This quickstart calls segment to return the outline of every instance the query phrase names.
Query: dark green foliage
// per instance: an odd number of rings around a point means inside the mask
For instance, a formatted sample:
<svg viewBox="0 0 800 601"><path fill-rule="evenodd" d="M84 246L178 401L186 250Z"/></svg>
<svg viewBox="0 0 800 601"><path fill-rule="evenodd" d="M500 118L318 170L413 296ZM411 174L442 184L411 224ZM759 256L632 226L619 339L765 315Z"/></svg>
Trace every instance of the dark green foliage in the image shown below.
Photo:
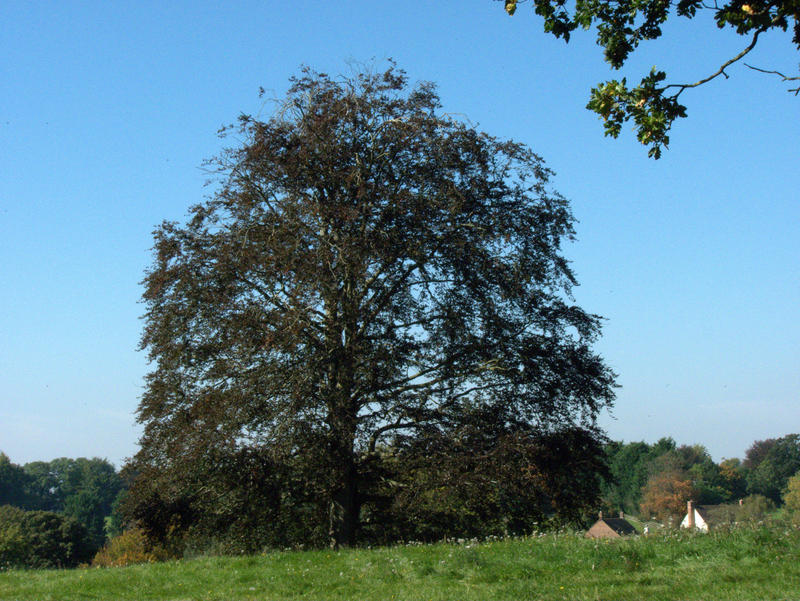
<svg viewBox="0 0 800 601"><path fill-rule="evenodd" d="M505 430L498 422L498 432L463 426L456 431L398 441L400 448L381 448L360 463L359 479L362 492L359 539L364 544L388 544L400 540L438 540L444 538L518 534L565 523L580 524L595 510L601 479L606 471L599 433L577 429L540 436ZM282 466L272 463L268 453L244 450L232 457L217 455L206 471L172 482L176 490L183 491L184 497L170 498L155 486L148 486L148 477L140 478L124 501L128 522L141 526L152 540L179 555L199 552L255 553L267 548L318 547L327 543L328 506L320 489L314 489L320 475L302 472L302 466Z"/></svg>
<svg viewBox="0 0 800 601"><path fill-rule="evenodd" d="M724 478L719 466L711 459L707 452L687 470L699 494L696 500L699 504L716 504L725 503L741 498L738 496L734 496L734 492L728 488L729 482Z"/></svg>
<svg viewBox="0 0 800 601"><path fill-rule="evenodd" d="M634 514L638 512L645 486L650 478L663 484L667 481L685 482L683 489L697 504L714 505L737 501L746 495L746 471L738 459L725 460L717 465L702 445L678 445L670 438L664 438L652 445L643 442L629 443L612 442L605 446L612 478L604 485L603 492L604 507L610 511L622 510ZM676 509L689 498L674 503Z"/></svg>
<svg viewBox="0 0 800 601"><path fill-rule="evenodd" d="M34 462L24 466L25 471L31 479L31 489L37 500L35 508L58 512L74 517L86 526L97 546L102 545L105 539L105 518L111 514L113 502L123 487L123 482L113 466L107 460L96 458L61 458L46 462Z"/></svg>
<svg viewBox="0 0 800 601"><path fill-rule="evenodd" d="M151 540L179 555L212 549L216 552L256 553L268 548L283 548L293 546L321 546L327 542L327 505L320 489L314 486L320 475L304 473L302 465L281 465L266 451L243 449L234 453L211 451L207 462L193 465L194 470L172 475L171 488L162 488L163 476L146 469L135 478L135 484L121 501L121 512L126 522L141 527Z"/></svg>
<svg viewBox="0 0 800 601"><path fill-rule="evenodd" d="M64 568L75 567L82 563L88 563L97 550L84 526L75 519L51 512L43 511L26 511L10 506L1 506L0 511L0 568Z"/></svg>
<svg viewBox="0 0 800 601"><path fill-rule="evenodd" d="M625 443L621 442L611 442L606 447L611 478L605 485L603 491L604 504L608 510L615 511L623 510L628 513L638 513L643 489L652 472L652 463L658 457L676 448L675 441L670 438L663 438L652 445L642 442Z"/></svg>
<svg viewBox="0 0 800 601"><path fill-rule="evenodd" d="M31 492L32 486L32 480L21 467L11 462L7 455L0 451L0 505L11 505L22 508L31 509L36 508L37 500L36 496Z"/></svg>
<svg viewBox="0 0 800 601"><path fill-rule="evenodd" d="M722 485L723 489L729 492L729 498L732 500L740 499L747 495L746 488L747 486L744 468L741 461L737 458L724 459L719 465L720 477L723 483Z"/></svg>
<svg viewBox="0 0 800 601"><path fill-rule="evenodd" d="M440 102L432 83L408 87L405 74L392 66L384 73L363 72L344 79L306 70L293 83L277 114L266 122L242 115L236 134L241 143L210 164L220 173L220 186L210 200L193 208L188 224L164 223L155 233L154 263L145 276L145 328L141 344L154 364L138 412L145 431L132 469L140 473L137 485L151 491L169 507L182 502L201 515L234 515L234 507L262 505L265 513L244 530L262 523L283 527L282 514L313 516L299 521L306 535L297 534L295 517L285 522L293 540L315 540L325 528L334 544L359 541L362 515L380 494L389 458L376 459L378 451L400 452L392 438L446 437L466 423L479 430L492 424L475 421L475 416L509 415L508 434L541 436L581 427L591 433L598 412L613 400L613 375L590 347L600 332L600 320L571 303L570 288L576 282L560 246L574 234L568 202L549 188L550 171L525 145L496 139L440 113ZM252 458L268 467L252 484L230 485L216 466L222 456L247 470ZM147 504L148 495L136 493L132 498Z"/></svg>
<svg viewBox="0 0 800 601"><path fill-rule="evenodd" d="M95 545L101 546L105 539L105 518L111 514L113 502L122 489L123 483L113 466L105 460L96 458L91 459L81 458L77 459L61 458L46 462L41 461L29 463L21 467L11 463L5 455L0 454L0 503L11 505L26 510L38 510L59 513L74 517L87 528Z"/></svg>
<svg viewBox="0 0 800 601"><path fill-rule="evenodd" d="M733 499L731 491L726 489L727 482L723 477L719 467L712 459L706 448L701 445L682 445L657 458L651 466L651 472L670 471L681 473L690 481L696 495L692 500L699 504L718 504L727 502Z"/></svg>
<svg viewBox="0 0 800 601"><path fill-rule="evenodd" d="M81 491L67 498L65 503L64 514L73 517L86 526L92 537L94 543L99 546L105 541L105 517L111 513L111 503L101 497L100 491L91 489Z"/></svg>
<svg viewBox="0 0 800 601"><path fill-rule="evenodd" d="M123 488L117 495L111 505L111 511L110 515L106 516L104 520L104 529L107 541L124 533L125 525L122 509L125 499L128 493L127 488Z"/></svg>
<svg viewBox="0 0 800 601"><path fill-rule="evenodd" d="M721 75L728 78L726 68L741 59L755 47L760 35L771 30L786 30L793 26L793 41L800 49L800 3L795 0L731 0L723 4L704 3L697 0L680 0L676 3L663 0L578 0L573 4L558 0L532 0L534 10L543 20L544 31L568 42L574 29L595 27L597 44L602 47L606 61L615 69L620 69L640 43L662 37L662 24L669 19L681 18L692 19L700 12L710 12L718 28L731 28L740 35L749 37L749 42L741 52L727 60L714 72L693 83L679 84L665 82L667 75L654 67L636 86L629 87L625 78L601 83L591 90L591 98L586 107L603 118L605 134L617 138L624 122L633 121L638 140L648 148L648 156L658 159L669 143L669 132L674 121L687 115L685 106L678 101L685 90L702 85ZM516 12L518 0L504 0L505 10L512 15ZM776 72L784 81L797 81L800 77L789 77ZM796 94L800 88L789 90Z"/></svg>
<svg viewBox="0 0 800 601"><path fill-rule="evenodd" d="M782 495L786 489L789 479L800 470L800 434L790 434L776 440L771 444L761 460L751 469L747 476L747 489L750 494L762 494L776 504L780 504Z"/></svg>
<svg viewBox="0 0 800 601"><path fill-rule="evenodd" d="M400 538L407 540L439 540L443 538L500 536L520 534L568 523L581 525L594 513L602 479L608 474L601 442L603 437L596 431L572 429L542 435L535 432L507 428L501 415L493 419L483 417L476 428L466 424L447 431L404 441L402 450L397 456L393 501L386 516L377 515L368 526L394 525ZM483 424L494 420L495 429L486 429Z"/></svg>
<svg viewBox="0 0 800 601"><path fill-rule="evenodd" d="M743 467L748 471L754 470L766 457L770 450L777 443L777 439L768 439L755 441L745 453L745 458L743 462Z"/></svg>
<svg viewBox="0 0 800 601"><path fill-rule="evenodd" d="M23 468L29 480L29 490L33 498L32 505L24 508L28 509L37 509L49 511L60 512L64 510L65 493L58 475L51 465L51 462L38 461L25 464ZM53 461L58 465L68 460L62 459Z"/></svg>

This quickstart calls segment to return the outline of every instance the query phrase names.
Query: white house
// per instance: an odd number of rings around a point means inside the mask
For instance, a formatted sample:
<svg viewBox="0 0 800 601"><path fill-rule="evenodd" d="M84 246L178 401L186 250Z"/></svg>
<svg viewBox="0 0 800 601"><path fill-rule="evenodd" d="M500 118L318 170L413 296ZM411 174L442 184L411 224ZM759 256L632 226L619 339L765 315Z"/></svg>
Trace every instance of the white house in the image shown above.
<svg viewBox="0 0 800 601"><path fill-rule="evenodd" d="M687 501L687 513L680 524L681 528L691 529L695 529L695 528L704 532L708 532L709 526L700 508L695 508L692 501Z"/></svg>
<svg viewBox="0 0 800 601"><path fill-rule="evenodd" d="M704 532L708 532L710 527L713 527L728 524L733 524L736 520L736 513L737 505L733 504L723 505L694 506L692 501L688 501L687 506L687 512L680 524L680 528L695 529Z"/></svg>

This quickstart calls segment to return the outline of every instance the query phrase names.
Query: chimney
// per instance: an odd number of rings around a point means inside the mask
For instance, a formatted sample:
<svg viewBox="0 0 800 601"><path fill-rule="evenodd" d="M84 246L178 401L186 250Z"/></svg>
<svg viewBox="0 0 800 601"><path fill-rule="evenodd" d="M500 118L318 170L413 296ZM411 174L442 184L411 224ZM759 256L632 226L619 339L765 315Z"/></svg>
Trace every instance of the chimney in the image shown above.
<svg viewBox="0 0 800 601"><path fill-rule="evenodd" d="M695 520L693 504L690 499L687 503L687 515L688 519L687 526L690 530L695 528Z"/></svg>
<svg viewBox="0 0 800 601"><path fill-rule="evenodd" d="M599 520L603 520L603 512L601 511L599 511Z"/></svg>
<svg viewBox="0 0 800 601"><path fill-rule="evenodd" d="M624 516L624 511L620 511L619 514L619 518L624 519L625 515Z"/></svg>

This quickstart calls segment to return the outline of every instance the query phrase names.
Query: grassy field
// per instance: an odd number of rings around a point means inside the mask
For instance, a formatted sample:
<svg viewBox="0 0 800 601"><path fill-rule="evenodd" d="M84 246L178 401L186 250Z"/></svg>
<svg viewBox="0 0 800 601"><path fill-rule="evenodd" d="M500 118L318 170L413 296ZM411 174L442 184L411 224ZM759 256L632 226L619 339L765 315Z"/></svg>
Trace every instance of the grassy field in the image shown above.
<svg viewBox="0 0 800 601"><path fill-rule="evenodd" d="M613 541L590 541L576 534L550 534L513 540L401 546L368 550L274 552L259 556L203 558L121 568L92 568L64 571L0 571L0 599L71 600L222 600L327 599L376 600L566 599L573 600L755 600L800 599L800 529L750 528L702 535L675 533Z"/></svg>

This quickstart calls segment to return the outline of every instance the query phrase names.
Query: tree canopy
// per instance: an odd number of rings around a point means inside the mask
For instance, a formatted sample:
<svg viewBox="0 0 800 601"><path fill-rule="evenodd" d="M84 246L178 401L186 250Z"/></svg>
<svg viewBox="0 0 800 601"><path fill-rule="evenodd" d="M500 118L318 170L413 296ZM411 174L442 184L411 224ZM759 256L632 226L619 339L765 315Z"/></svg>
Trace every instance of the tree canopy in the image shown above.
<svg viewBox="0 0 800 601"><path fill-rule="evenodd" d="M240 143L209 163L219 176L218 188L207 201L192 208L188 223L164 222L155 232L154 262L145 275L145 326L141 343L153 365L137 415L145 430L133 466L163 496L175 490L178 474L213 465L221 456L255 455L269 471L288 465L304 475L303 489L325 505L331 541L340 545L356 541L363 507L389 458L409 438L451 436L468 417L475 428L490 419L506 433L545 437L577 428L595 438L594 419L613 399L614 376L590 346L600 333L600 319L572 303L570 291L576 280L560 247L574 235L569 203L549 187L550 170L526 145L497 139L444 115L433 83L408 84L405 74L392 65L383 73L366 71L339 78L304 69L268 121L243 114L234 130ZM213 485L195 484L190 498L208 497Z"/></svg>
<svg viewBox="0 0 800 601"><path fill-rule="evenodd" d="M791 512L794 517L800 517L800 470L795 475L788 479L786 488L783 497L783 501L787 511Z"/></svg>
<svg viewBox="0 0 800 601"><path fill-rule="evenodd" d="M791 477L800 470L800 434L789 434L778 439L763 441L756 441L748 453L748 458L752 458L757 453L756 449L768 449L753 466L747 475L748 487L748 493L764 495L778 505L781 501L781 497Z"/></svg>
<svg viewBox="0 0 800 601"><path fill-rule="evenodd" d="M686 117L686 107L679 100L684 91L704 84L720 76L728 77L727 69L755 48L761 35L770 30L794 31L792 41L800 50L800 2L796 0L729 0L725 3L709 3L702 0L681 0L674 2L659 0L606 0L594 1L578 0L574 3L567 3L563 0L532 0L534 11L544 20L544 31L568 42L572 33L578 28L587 29L595 28L597 44L602 47L606 61L615 69L620 69L642 41L658 39L663 33L662 28L668 19L682 18L691 19L710 12L717 29L729 28L747 39L741 51L723 62L715 71L700 75L697 81L684 83L666 83L667 74L654 67L635 85L629 86L625 78L600 83L593 89L587 107L602 118L606 135L617 138L624 122L633 121L639 142L649 147L648 156L658 159L669 143L669 130L676 119ZM774 70L750 67L792 82L800 80L800 76L790 76ZM506 11L512 16L523 0L503 0ZM796 95L800 92L799 86L788 89Z"/></svg>
<svg viewBox="0 0 800 601"><path fill-rule="evenodd" d="M606 507L610 512L622 510L628 513L638 513L643 488L651 474L651 464L658 457L676 448L676 442L670 438L662 438L657 443L650 445L644 442L637 442L625 443L615 441L607 445L606 450L611 477L609 481L605 483L603 496Z"/></svg>
<svg viewBox="0 0 800 601"><path fill-rule="evenodd" d="M0 452L0 505L7 504L26 510L38 510L65 514L75 518L86 527L95 546L102 545L107 535L105 522L112 512L112 505L123 488L123 482L113 465L101 458L59 458L48 462L36 461L20 466L12 463L6 455Z"/></svg>
<svg viewBox="0 0 800 601"><path fill-rule="evenodd" d="M705 447L701 445L679 445L671 438L662 438L652 445L644 442L611 442L605 447L611 478L603 483L603 494L604 508L612 512L621 509L629 513L639 513L645 516L676 517L689 499L701 504L716 504L734 502L746 496L746 479L750 473L738 459L727 459L716 465Z"/></svg>
<svg viewBox="0 0 800 601"><path fill-rule="evenodd" d="M13 506L0 506L0 566L7 568L70 568L89 561L97 549L85 527L75 518L47 511L26 511Z"/></svg>
<svg viewBox="0 0 800 601"><path fill-rule="evenodd" d="M36 505L36 497L31 493L30 486L30 479L23 468L11 462L8 456L0 451L0 506L5 505L10 505L22 508L34 508L39 509Z"/></svg>
<svg viewBox="0 0 800 601"><path fill-rule="evenodd" d="M655 517L660 521L678 523L681 515L685 513L687 501L697 497L697 492L687 474L678 470L657 472L649 478L642 492L642 499L640 509L640 515L646 519Z"/></svg>

